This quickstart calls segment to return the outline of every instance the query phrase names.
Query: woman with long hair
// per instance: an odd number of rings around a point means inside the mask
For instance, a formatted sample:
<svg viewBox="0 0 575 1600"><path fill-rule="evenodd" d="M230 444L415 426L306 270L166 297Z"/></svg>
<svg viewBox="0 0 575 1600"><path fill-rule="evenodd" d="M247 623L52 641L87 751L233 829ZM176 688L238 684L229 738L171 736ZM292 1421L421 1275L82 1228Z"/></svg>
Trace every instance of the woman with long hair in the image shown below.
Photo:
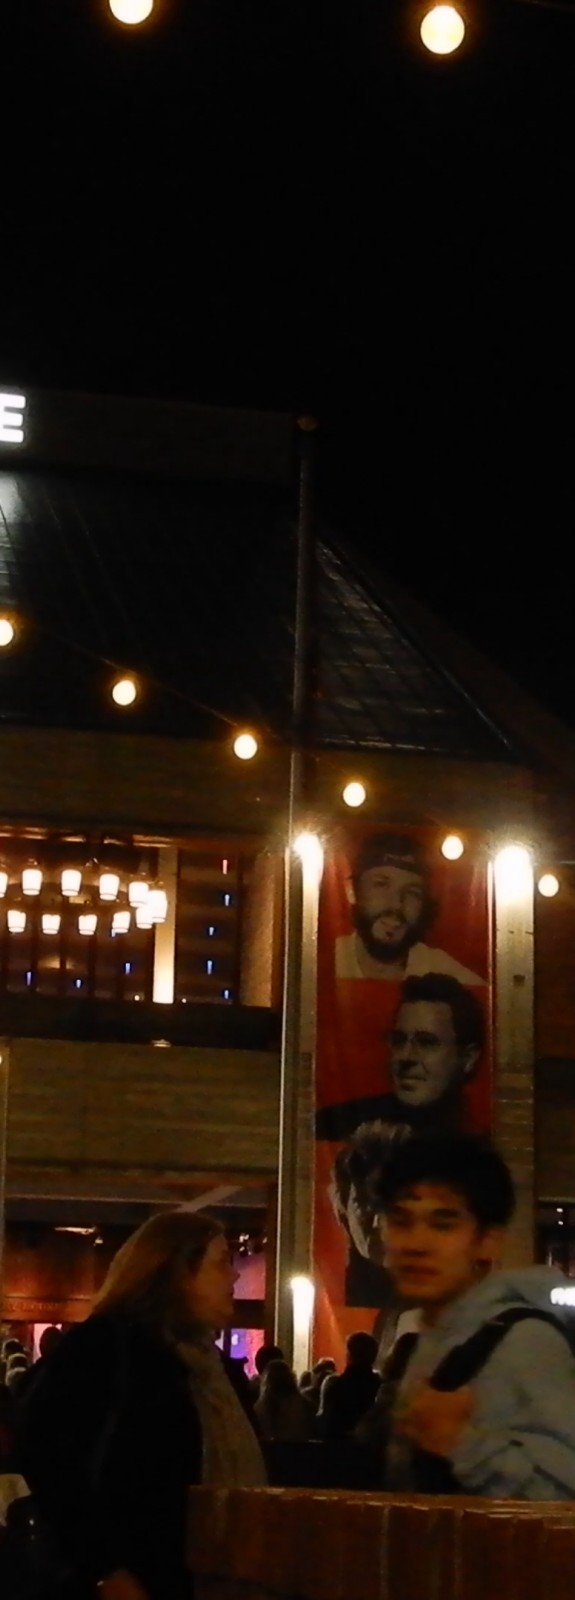
<svg viewBox="0 0 575 1600"><path fill-rule="evenodd" d="M58 1554L63 1576L60 1591L80 1600L190 1600L194 1590L185 1562L187 1486L200 1482L251 1487L265 1482L265 1471L257 1437L232 1382L233 1362L225 1362L215 1344L216 1333L231 1320L235 1277L224 1232L209 1214L167 1210L149 1219L118 1251L88 1319L66 1335L45 1371L22 1400L19 1430L19 1465L33 1493L39 1516Z"/></svg>

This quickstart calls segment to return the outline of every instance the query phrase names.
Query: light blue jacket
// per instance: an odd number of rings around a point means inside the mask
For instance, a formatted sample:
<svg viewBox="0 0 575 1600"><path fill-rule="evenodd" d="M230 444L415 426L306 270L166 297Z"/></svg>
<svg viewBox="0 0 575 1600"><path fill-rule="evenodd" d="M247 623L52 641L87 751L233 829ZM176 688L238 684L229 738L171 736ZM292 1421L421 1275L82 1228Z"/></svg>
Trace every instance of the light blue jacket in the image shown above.
<svg viewBox="0 0 575 1600"><path fill-rule="evenodd" d="M472 1383L475 1408L471 1424L465 1428L449 1461L462 1491L488 1497L533 1500L575 1499L575 1359L562 1331L535 1319L526 1319L509 1330ZM446 1308L432 1328L423 1329L402 1381L400 1395L404 1399L414 1383L429 1379L444 1355L505 1308L528 1305L551 1313L564 1323L569 1314L550 1300L553 1289L565 1287L566 1281L559 1272L543 1267L495 1272ZM410 1488L410 1445L395 1440L388 1453L388 1488Z"/></svg>

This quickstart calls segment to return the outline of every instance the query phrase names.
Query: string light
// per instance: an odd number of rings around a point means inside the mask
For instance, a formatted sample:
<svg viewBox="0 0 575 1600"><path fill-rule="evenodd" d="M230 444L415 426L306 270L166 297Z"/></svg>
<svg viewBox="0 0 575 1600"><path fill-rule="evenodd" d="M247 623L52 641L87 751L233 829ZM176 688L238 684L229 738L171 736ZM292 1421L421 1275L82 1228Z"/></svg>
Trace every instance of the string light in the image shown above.
<svg viewBox="0 0 575 1600"><path fill-rule="evenodd" d="M445 837L441 845L441 852L446 859L452 861L460 859L464 852L464 845L462 840L457 834L451 834Z"/></svg>
<svg viewBox="0 0 575 1600"><path fill-rule="evenodd" d="M350 781L344 788L342 792L342 797L347 806L351 808L358 808L366 801L366 790L363 784L358 781Z"/></svg>
<svg viewBox="0 0 575 1600"><path fill-rule="evenodd" d="M258 748L258 743L253 734L245 732L236 737L234 741L233 748L235 755L242 760L250 760L256 755Z"/></svg>
<svg viewBox="0 0 575 1600"><path fill-rule="evenodd" d="M137 686L133 678L126 677L115 681L111 691L114 702L119 706L126 707L134 703L137 696Z"/></svg>
<svg viewBox="0 0 575 1600"><path fill-rule="evenodd" d="M9 619L5 617L0 617L0 647L4 648L10 645L14 638L14 629L13 625Z"/></svg>
<svg viewBox="0 0 575 1600"><path fill-rule="evenodd" d="M108 0L110 10L115 19L126 25L131 26L139 25L150 17L154 7L154 0Z"/></svg>
<svg viewBox="0 0 575 1600"><path fill-rule="evenodd" d="M441 55L451 54L460 47L465 36L465 24L461 15L453 5L442 4L433 6L422 19L420 33L423 44L432 54Z"/></svg>
<svg viewBox="0 0 575 1600"><path fill-rule="evenodd" d="M554 873L549 872L543 874L538 880L537 886L540 893L544 898L552 898L559 892L560 886L559 880Z"/></svg>

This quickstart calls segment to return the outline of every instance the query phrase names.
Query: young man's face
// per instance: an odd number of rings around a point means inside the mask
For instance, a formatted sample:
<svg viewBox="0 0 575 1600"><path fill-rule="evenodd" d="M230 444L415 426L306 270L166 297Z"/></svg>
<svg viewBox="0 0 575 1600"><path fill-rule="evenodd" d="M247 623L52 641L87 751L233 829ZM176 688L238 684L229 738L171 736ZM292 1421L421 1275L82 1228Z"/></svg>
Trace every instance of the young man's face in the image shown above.
<svg viewBox="0 0 575 1600"><path fill-rule="evenodd" d="M451 1007L448 1003L433 1001L404 1002L399 1008L389 1038L391 1052L390 1063L395 1092L402 1104L416 1108L426 1108L441 1100L462 1082L477 1058L477 1049L461 1047L456 1038Z"/></svg>
<svg viewBox="0 0 575 1600"><path fill-rule="evenodd" d="M483 1269L496 1256L499 1239L498 1230L482 1230L468 1208L465 1199L455 1190L436 1183L421 1183L397 1197L382 1222L385 1262L401 1297L420 1306L429 1313L439 1310L461 1295L476 1280L479 1266Z"/></svg>
<svg viewBox="0 0 575 1600"><path fill-rule="evenodd" d="M356 888L354 915L356 927L370 953L382 961L395 961L416 942L424 918L426 896L423 878L416 871L386 864L367 868L361 875Z"/></svg>

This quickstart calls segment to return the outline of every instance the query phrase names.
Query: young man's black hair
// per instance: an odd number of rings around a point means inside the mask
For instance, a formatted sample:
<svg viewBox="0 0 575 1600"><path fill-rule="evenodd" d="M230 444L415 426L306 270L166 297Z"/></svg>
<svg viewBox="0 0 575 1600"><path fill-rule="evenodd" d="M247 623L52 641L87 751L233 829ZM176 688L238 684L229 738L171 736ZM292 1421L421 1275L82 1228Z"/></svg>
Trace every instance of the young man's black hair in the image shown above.
<svg viewBox="0 0 575 1600"><path fill-rule="evenodd" d="M515 1191L510 1171L502 1156L487 1139L469 1135L446 1135L415 1137L393 1146L388 1160L383 1164L377 1179L371 1178L372 1192L383 1213L388 1212L399 1198L423 1184L437 1184L454 1190L463 1198L470 1213L483 1230L507 1226L515 1210Z"/></svg>

